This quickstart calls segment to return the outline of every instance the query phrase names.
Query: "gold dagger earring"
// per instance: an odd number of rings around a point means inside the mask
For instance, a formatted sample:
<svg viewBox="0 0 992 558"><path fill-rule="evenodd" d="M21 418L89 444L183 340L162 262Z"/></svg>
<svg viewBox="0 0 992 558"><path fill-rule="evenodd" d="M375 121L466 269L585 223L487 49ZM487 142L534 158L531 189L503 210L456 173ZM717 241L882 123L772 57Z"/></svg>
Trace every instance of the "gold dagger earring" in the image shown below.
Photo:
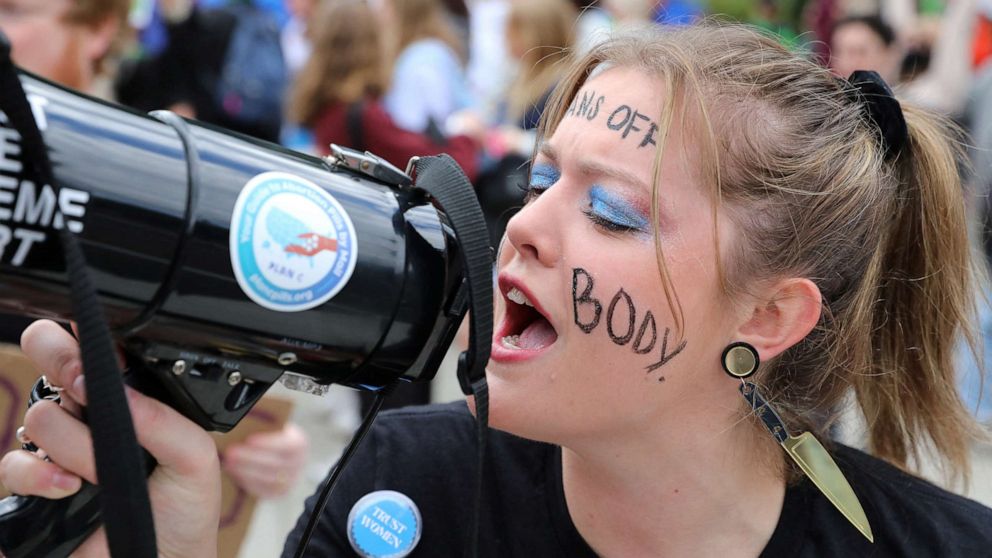
<svg viewBox="0 0 992 558"><path fill-rule="evenodd" d="M760 394L755 384L744 380L756 372L760 363L759 355L754 347L745 342L737 342L730 345L723 351L721 362L724 371L732 377L741 381L740 391L762 423L804 473L828 499L870 542L874 542L871 528L860 502L841 471L822 444L809 432L804 432L798 436L792 436L777 413Z"/></svg>

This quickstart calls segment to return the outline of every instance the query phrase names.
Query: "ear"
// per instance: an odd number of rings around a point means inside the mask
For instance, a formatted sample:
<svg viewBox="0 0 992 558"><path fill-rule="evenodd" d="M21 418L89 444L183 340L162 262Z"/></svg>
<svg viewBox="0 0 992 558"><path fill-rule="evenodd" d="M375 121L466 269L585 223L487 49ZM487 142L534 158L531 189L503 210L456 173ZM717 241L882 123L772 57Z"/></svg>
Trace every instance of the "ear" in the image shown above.
<svg viewBox="0 0 992 558"><path fill-rule="evenodd" d="M737 330L738 340L747 342L758 350L761 361L766 361L777 356L806 337L818 323L822 309L822 298L819 289L811 280L804 278L789 278L777 282L764 292L768 294L757 300L750 309L752 315Z"/></svg>
<svg viewBox="0 0 992 558"><path fill-rule="evenodd" d="M120 22L117 17L109 16L101 21L85 27L85 43L84 50L86 57L94 66L109 52L114 41L120 29Z"/></svg>

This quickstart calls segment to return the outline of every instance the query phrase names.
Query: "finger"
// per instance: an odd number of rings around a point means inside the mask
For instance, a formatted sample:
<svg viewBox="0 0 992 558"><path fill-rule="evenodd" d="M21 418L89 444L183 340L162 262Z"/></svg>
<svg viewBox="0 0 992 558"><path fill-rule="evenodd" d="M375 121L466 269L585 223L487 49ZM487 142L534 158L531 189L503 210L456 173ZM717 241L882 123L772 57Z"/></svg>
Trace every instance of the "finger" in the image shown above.
<svg viewBox="0 0 992 558"><path fill-rule="evenodd" d="M127 359L122 347L118 345L119 346L115 346L115 355L117 359L118 365L122 370L127 368ZM70 325L71 329L78 343L80 336L77 322L71 320Z"/></svg>
<svg viewBox="0 0 992 558"><path fill-rule="evenodd" d="M268 498L280 496L286 493L292 484L292 480L287 477L278 477L271 475L260 474L252 471L228 471L228 473L238 486L248 493L254 496Z"/></svg>
<svg viewBox="0 0 992 558"><path fill-rule="evenodd" d="M213 439L199 426L182 415L176 410L161 402L140 393L129 387L125 387L132 416L134 420L138 442L155 457L160 466L171 468L179 475L196 475L208 469L217 469L217 450Z"/></svg>
<svg viewBox="0 0 992 558"><path fill-rule="evenodd" d="M74 417L81 420L82 418L83 409L87 404L85 388L85 375L83 374L76 377L72 385L68 386L61 394L60 401L61 406Z"/></svg>
<svg viewBox="0 0 992 558"><path fill-rule="evenodd" d="M81 419L83 406L79 403L78 403L70 397L64 396L60 398L60 405L72 416L77 419Z"/></svg>
<svg viewBox="0 0 992 558"><path fill-rule="evenodd" d="M71 386L76 377L80 376L82 369L78 344L73 336L56 323L49 320L40 320L32 323L22 334L21 339L22 350L41 372L45 374L51 384L62 387Z"/></svg>
<svg viewBox="0 0 992 558"><path fill-rule="evenodd" d="M305 450L308 445L308 441L305 433L295 423L289 423L282 429L278 431L257 433L247 437L243 445L248 447L275 452L281 452L298 453L302 450Z"/></svg>
<svg viewBox="0 0 992 558"><path fill-rule="evenodd" d="M0 462L0 481L10 492L21 495L28 495L39 496L51 499L60 499L76 493L81 487L81 478L65 470L54 463L44 461L32 453L24 450L17 450L7 453Z"/></svg>
<svg viewBox="0 0 992 558"><path fill-rule="evenodd" d="M50 401L41 401L30 407L25 416L25 431L34 444L45 451L54 462L93 483L97 482L95 465L92 450L92 443L89 428L60 406Z"/></svg>
<svg viewBox="0 0 992 558"><path fill-rule="evenodd" d="M201 428L161 402L143 395L130 388L126 388L131 413L134 420L138 442L154 456L161 466L173 468L179 475L195 474L211 467L216 468L217 452L212 438ZM25 418L26 434L56 462L91 482L96 482L96 477L90 432L87 426L73 417L63 409L51 402L44 401L31 406Z"/></svg>
<svg viewBox="0 0 992 558"><path fill-rule="evenodd" d="M247 468L272 471L280 470L286 468L286 461L284 456L280 453L267 450L260 450L240 445L228 448L224 455L224 465L225 469L230 468L234 469Z"/></svg>
<svg viewBox="0 0 992 558"><path fill-rule="evenodd" d="M284 463L274 462L260 462L254 455L252 460L245 460L237 461L225 459L223 463L224 470L233 474L240 474L277 479L284 482L291 477L291 473L297 469Z"/></svg>

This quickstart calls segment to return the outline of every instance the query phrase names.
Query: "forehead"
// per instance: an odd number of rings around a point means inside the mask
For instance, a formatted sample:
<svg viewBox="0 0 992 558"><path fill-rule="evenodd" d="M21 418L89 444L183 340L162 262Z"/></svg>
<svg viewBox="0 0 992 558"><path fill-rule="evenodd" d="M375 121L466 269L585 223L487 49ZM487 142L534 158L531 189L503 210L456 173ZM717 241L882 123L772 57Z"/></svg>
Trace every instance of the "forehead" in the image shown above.
<svg viewBox="0 0 992 558"><path fill-rule="evenodd" d="M649 184L660 133L662 107L666 99L662 80L631 68L618 67L595 73L582 87L570 103L554 133L549 139L545 151L569 159L616 167L638 176L643 184ZM681 134L676 123L669 132L665 147L666 159L673 153L683 152Z"/></svg>
<svg viewBox="0 0 992 558"><path fill-rule="evenodd" d="M858 22L852 22L835 30L833 38L835 42L842 43L846 45L851 43L868 44L884 47L884 41L871 27L864 23Z"/></svg>
<svg viewBox="0 0 992 558"><path fill-rule="evenodd" d="M25 16L51 18L60 18L64 16L69 12L69 8L75 3L75 0L0 0L0 13L5 13L12 12L11 16Z"/></svg>

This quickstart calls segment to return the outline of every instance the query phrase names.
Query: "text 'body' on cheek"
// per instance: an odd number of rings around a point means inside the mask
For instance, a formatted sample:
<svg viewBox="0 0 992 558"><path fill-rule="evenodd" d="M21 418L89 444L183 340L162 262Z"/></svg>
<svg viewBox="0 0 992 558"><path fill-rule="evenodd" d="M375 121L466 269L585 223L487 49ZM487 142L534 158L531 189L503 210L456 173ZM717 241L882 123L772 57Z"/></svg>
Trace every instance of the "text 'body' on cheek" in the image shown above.
<svg viewBox="0 0 992 558"><path fill-rule="evenodd" d="M655 318L651 310L645 311L638 325L638 312L633 298L621 286L606 305L605 328L608 337L615 344L622 347L629 346L635 354L646 355L652 352L658 344L659 334ZM595 280L589 272L582 268L573 268L572 279L573 322L586 334L592 334L602 323L604 304L594 294ZM659 358L645 367L646 372L650 373L662 367L685 349L687 341L683 340L669 351L670 328L666 327L661 337Z"/></svg>

